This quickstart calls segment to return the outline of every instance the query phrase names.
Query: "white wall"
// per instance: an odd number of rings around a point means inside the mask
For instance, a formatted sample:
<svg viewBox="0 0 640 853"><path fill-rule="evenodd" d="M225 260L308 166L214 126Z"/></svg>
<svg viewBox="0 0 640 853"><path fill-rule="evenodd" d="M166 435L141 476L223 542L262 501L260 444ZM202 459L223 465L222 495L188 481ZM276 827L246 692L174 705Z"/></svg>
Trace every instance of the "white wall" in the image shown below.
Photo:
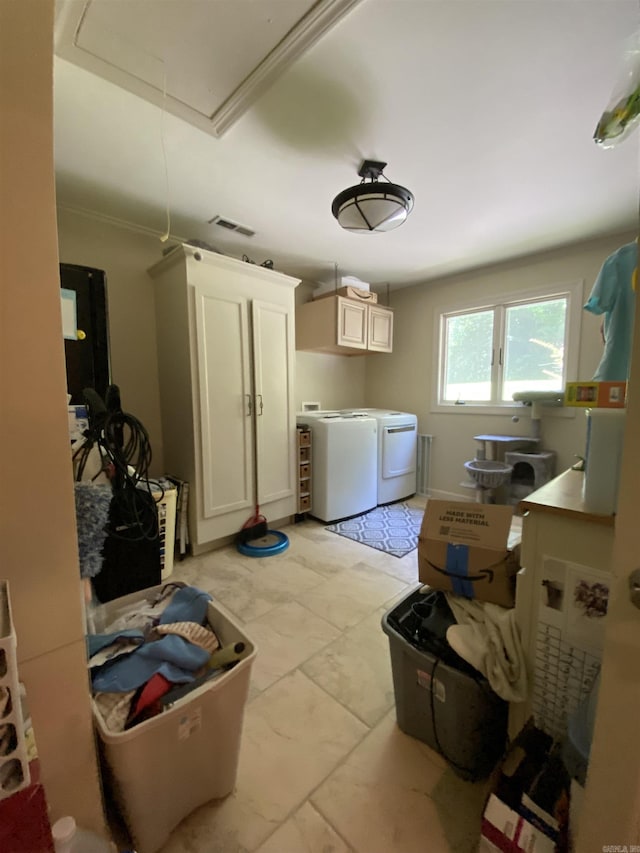
<svg viewBox="0 0 640 853"><path fill-rule="evenodd" d="M303 402L319 402L322 409L332 409L355 408L365 406L365 378L367 357L363 356L346 356L300 351L296 353L296 369L295 392L296 410L300 412ZM303 281L296 290L296 306L312 299L313 286Z"/></svg>
<svg viewBox="0 0 640 853"><path fill-rule="evenodd" d="M527 435L530 429L529 409L522 408L518 424L511 421L512 411L505 415L483 416L457 410L453 414L431 412L431 396L434 379L434 314L439 305L484 294L510 294L524 289L582 280L585 300L605 259L616 249L636 236L633 231L609 237L420 285L391 292L389 303L394 309L394 350L392 354L371 356L367 359L365 399L368 406L388 406L417 413L419 420L419 432L434 434L431 474L431 489L436 492L455 494L468 498L470 493L459 485L465 478L463 463L474 456L476 445L472 435L483 433ZM569 410L546 409L542 422L543 447L558 452L558 473L575 463L574 454L585 454L586 419L583 410L575 409L575 417L560 417ZM602 347L599 329L601 319L583 311L579 356L579 379L591 379L600 359Z"/></svg>
<svg viewBox="0 0 640 853"><path fill-rule="evenodd" d="M136 416L149 431L153 454L152 475L157 476L164 473L162 433L160 415L153 281L146 273L147 268L160 259L163 246L156 236L128 229L120 225L60 207L58 214L60 261L98 268L106 271L111 355L112 382L120 386L123 408ZM323 408L340 408L364 406L366 358L300 352L296 354L295 409L300 410L303 401L320 401ZM296 290L296 303L310 299L311 286L302 283Z"/></svg>
<svg viewBox="0 0 640 853"><path fill-rule="evenodd" d="M358 408L365 405L364 394L366 361L366 357L350 357L320 353L296 352L296 409L301 410L302 401L320 402L322 409Z"/></svg>
<svg viewBox="0 0 640 853"><path fill-rule="evenodd" d="M157 237L138 232L59 208L58 215L59 253L61 262L98 268L106 271L112 382L120 387L123 409L140 420L149 433L153 456L151 471L152 477L164 473L157 361L157 345L153 289L153 280L146 274L146 269L161 258L163 245Z"/></svg>

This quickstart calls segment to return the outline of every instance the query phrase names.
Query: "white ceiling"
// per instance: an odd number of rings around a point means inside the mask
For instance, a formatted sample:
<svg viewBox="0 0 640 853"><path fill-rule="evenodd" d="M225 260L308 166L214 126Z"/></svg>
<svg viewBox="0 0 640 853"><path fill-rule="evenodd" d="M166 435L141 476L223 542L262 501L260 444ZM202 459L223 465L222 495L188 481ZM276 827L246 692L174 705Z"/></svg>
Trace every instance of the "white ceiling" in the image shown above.
<svg viewBox="0 0 640 853"><path fill-rule="evenodd" d="M403 285L637 226L640 179L640 130L610 150L595 146L592 133L618 82L625 42L640 25L638 0L364 0L344 5L342 17L298 58L267 81L218 136L156 105L140 87L137 95L82 67L64 45L58 18L57 49L73 59L55 59L55 152L58 201L163 234L170 212L172 236L200 239L231 255L273 260L275 268L311 280L331 280L335 268L375 284ZM264 0L198 0L75 0L60 4L64 15L73 7L100 24L90 31L91 49L127 69L120 47L130 41L161 60L167 97L180 96L210 114L220 102L219 91L235 75L246 75L249 50L264 51ZM386 177L412 190L416 206L405 224L389 234L358 235L342 231L331 214L331 200L341 190L360 181L357 169L363 158L387 161ZM311 6L310 0L268 0L284 30ZM255 230L255 237L245 237L207 223L216 214ZM101 31L114 35L101 52Z"/></svg>

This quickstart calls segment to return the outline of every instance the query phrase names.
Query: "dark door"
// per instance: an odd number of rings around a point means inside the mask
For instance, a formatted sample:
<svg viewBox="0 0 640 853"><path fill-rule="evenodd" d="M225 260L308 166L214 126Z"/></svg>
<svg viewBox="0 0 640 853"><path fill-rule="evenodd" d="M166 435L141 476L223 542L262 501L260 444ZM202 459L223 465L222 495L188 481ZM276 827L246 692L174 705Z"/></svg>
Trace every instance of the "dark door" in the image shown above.
<svg viewBox="0 0 640 853"><path fill-rule="evenodd" d="M84 403L82 392L84 388L93 388L104 399L110 380L109 345L108 338L108 318L106 294L106 276L104 271L87 267L69 264L60 264L61 287L76 293L76 304L78 336L76 340L64 339L68 393L72 396L70 404L77 405Z"/></svg>

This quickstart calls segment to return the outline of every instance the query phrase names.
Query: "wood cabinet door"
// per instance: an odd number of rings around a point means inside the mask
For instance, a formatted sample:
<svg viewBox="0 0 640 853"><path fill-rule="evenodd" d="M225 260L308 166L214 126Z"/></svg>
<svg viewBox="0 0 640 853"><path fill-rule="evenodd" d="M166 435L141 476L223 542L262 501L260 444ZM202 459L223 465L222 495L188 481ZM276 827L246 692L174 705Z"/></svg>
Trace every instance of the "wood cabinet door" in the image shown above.
<svg viewBox="0 0 640 853"><path fill-rule="evenodd" d="M195 306L198 364L198 389L200 409L203 515L209 518L245 508L249 510L254 504L253 421L253 401L249 339L249 304L247 298L237 295L218 293L216 288L197 285L195 295Z"/></svg>
<svg viewBox="0 0 640 853"><path fill-rule="evenodd" d="M293 379L294 325L294 312L287 306L252 300L252 320L254 367L257 488L258 503L263 506L277 500L295 496L296 486L295 453L295 416Z"/></svg>
<svg viewBox="0 0 640 853"><path fill-rule="evenodd" d="M368 349L373 351L384 352L392 352L393 344L393 311L382 306L372 305L368 305Z"/></svg>
<svg viewBox="0 0 640 853"><path fill-rule="evenodd" d="M367 310L369 306L365 304L361 304L349 299L337 297L337 345L360 349L367 349Z"/></svg>

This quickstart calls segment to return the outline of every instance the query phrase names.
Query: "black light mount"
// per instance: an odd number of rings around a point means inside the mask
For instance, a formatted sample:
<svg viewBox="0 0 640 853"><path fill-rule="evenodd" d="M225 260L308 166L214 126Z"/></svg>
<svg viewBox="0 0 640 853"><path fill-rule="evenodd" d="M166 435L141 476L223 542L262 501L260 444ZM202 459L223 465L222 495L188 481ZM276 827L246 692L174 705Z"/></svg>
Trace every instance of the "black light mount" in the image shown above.
<svg viewBox="0 0 640 853"><path fill-rule="evenodd" d="M413 194L404 187L390 182L382 172L388 164L381 161L363 160L358 170L358 174L362 179L361 184L344 189L334 198L331 212L345 230L361 233L386 232L394 229L403 223L413 208L414 200ZM383 178L384 182L378 179Z"/></svg>
<svg viewBox="0 0 640 853"><path fill-rule="evenodd" d="M377 180L380 176L384 177L383 173L384 169L388 165L386 162L369 160L363 160L357 173L365 180L368 179L372 181Z"/></svg>

